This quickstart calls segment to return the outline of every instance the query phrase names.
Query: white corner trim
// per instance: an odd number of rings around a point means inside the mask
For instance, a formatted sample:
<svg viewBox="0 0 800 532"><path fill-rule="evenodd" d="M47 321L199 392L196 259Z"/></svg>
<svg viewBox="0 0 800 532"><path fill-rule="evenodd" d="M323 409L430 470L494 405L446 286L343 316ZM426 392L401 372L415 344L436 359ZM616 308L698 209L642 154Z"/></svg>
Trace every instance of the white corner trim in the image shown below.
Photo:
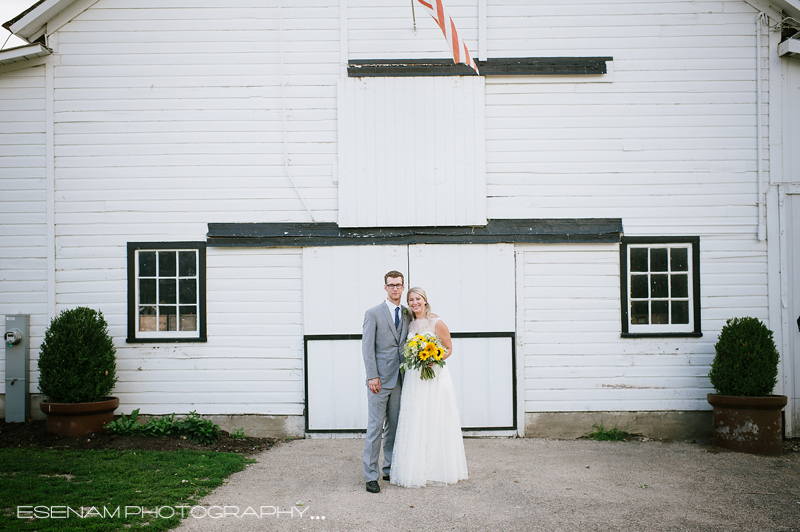
<svg viewBox="0 0 800 532"><path fill-rule="evenodd" d="M47 294L47 305L48 319L56 317L56 248L55 225L55 164L54 131L54 63L51 58L46 64L45 77L46 94L45 105L46 153L46 217L47 223L46 234Z"/></svg>

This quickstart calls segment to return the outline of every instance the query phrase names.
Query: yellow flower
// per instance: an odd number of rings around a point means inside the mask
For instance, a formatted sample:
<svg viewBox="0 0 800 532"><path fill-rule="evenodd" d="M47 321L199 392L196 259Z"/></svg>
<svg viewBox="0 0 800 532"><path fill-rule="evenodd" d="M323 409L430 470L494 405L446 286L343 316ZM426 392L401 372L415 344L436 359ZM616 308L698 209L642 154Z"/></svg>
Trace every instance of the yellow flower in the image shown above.
<svg viewBox="0 0 800 532"><path fill-rule="evenodd" d="M444 351L443 349L437 349L436 353L434 356L435 360L437 361L441 361L443 357Z"/></svg>

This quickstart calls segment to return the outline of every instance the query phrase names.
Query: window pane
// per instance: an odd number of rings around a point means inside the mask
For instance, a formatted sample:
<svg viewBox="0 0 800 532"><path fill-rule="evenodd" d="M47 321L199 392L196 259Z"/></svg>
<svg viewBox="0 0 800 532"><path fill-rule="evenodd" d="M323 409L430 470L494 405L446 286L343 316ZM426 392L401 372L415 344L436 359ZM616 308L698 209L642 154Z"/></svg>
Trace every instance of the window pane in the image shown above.
<svg viewBox="0 0 800 532"><path fill-rule="evenodd" d="M671 297L688 297L688 275L682 274L676 275L671 275Z"/></svg>
<svg viewBox="0 0 800 532"><path fill-rule="evenodd" d="M648 313L648 301L636 301L631 303L631 324L649 324Z"/></svg>
<svg viewBox="0 0 800 532"><path fill-rule="evenodd" d="M156 279L141 279L139 282L139 304L156 304Z"/></svg>
<svg viewBox="0 0 800 532"><path fill-rule="evenodd" d="M183 251L179 253L179 276L197 276L197 259L196 261L197 254L193 251Z"/></svg>
<svg viewBox="0 0 800 532"><path fill-rule="evenodd" d="M176 298L176 279L159 279L159 292L158 303L163 304L173 304L177 303Z"/></svg>
<svg viewBox="0 0 800 532"><path fill-rule="evenodd" d="M156 308L153 306L146 306L140 307L139 316L139 331L156 331Z"/></svg>
<svg viewBox="0 0 800 532"><path fill-rule="evenodd" d="M197 283L196 279L180 279L179 284L180 282L180 304L192 304L197 303L196 293Z"/></svg>
<svg viewBox="0 0 800 532"><path fill-rule="evenodd" d="M631 298L648 298L648 275L631 275Z"/></svg>
<svg viewBox="0 0 800 532"><path fill-rule="evenodd" d="M652 312L651 314L652 324L669 324L669 301L651 301L651 307Z"/></svg>
<svg viewBox="0 0 800 532"><path fill-rule="evenodd" d="M139 277L156 277L156 252L139 252Z"/></svg>
<svg viewBox="0 0 800 532"><path fill-rule="evenodd" d="M630 248L630 268L631 272L648 272L648 248Z"/></svg>
<svg viewBox="0 0 800 532"><path fill-rule="evenodd" d="M667 248L654 248L650 250L650 271L655 272L662 272L667 271Z"/></svg>
<svg viewBox="0 0 800 532"><path fill-rule="evenodd" d="M688 301L673 301L672 304L672 311L671 315L673 324L689 324L689 305Z"/></svg>
<svg viewBox="0 0 800 532"><path fill-rule="evenodd" d="M195 306L180 306L180 331L197 331L197 311Z"/></svg>
<svg viewBox="0 0 800 532"><path fill-rule="evenodd" d="M671 271L675 272L680 271L684 271L688 272L688 248L672 248L670 251Z"/></svg>
<svg viewBox="0 0 800 532"><path fill-rule="evenodd" d="M176 252L172 251L168 252L163 251L158 253L159 267L159 277L170 276L176 276Z"/></svg>
<svg viewBox="0 0 800 532"><path fill-rule="evenodd" d="M159 331L177 331L177 308L174 306L159 306Z"/></svg>
<svg viewBox="0 0 800 532"><path fill-rule="evenodd" d="M659 274L660 275L651 275L651 297L656 298L664 298L669 297L668 286L668 276Z"/></svg>

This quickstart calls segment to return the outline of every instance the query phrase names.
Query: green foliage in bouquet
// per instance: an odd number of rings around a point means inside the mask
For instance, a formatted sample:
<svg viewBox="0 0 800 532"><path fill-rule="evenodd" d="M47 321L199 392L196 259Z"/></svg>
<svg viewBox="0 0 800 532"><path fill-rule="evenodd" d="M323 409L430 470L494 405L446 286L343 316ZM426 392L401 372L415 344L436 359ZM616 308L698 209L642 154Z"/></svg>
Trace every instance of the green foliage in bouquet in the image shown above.
<svg viewBox="0 0 800 532"><path fill-rule="evenodd" d="M39 377L39 388L49 402L64 403L78 403L99 401L109 396L117 380L115 358L116 350L108 333L108 327L102 313L86 307L79 307L74 309L63 311L53 319L45 334L38 361Z"/></svg>
<svg viewBox="0 0 800 532"><path fill-rule="evenodd" d="M716 355L712 363L709 375L712 384L719 395L760 397L771 395L777 381L779 357L773 338L773 333L758 319L749 317L729 319L723 328L715 347Z"/></svg>

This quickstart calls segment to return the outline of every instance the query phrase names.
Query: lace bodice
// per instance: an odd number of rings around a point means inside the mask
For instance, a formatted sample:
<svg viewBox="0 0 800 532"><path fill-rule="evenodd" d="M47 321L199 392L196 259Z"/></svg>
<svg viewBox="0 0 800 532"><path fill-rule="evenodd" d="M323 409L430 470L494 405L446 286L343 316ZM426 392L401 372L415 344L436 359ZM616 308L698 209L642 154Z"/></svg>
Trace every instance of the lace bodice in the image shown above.
<svg viewBox="0 0 800 532"><path fill-rule="evenodd" d="M435 334L435 325L441 318L435 317L428 319L416 319L411 322L409 326L409 337L417 334L424 333L428 333Z"/></svg>

